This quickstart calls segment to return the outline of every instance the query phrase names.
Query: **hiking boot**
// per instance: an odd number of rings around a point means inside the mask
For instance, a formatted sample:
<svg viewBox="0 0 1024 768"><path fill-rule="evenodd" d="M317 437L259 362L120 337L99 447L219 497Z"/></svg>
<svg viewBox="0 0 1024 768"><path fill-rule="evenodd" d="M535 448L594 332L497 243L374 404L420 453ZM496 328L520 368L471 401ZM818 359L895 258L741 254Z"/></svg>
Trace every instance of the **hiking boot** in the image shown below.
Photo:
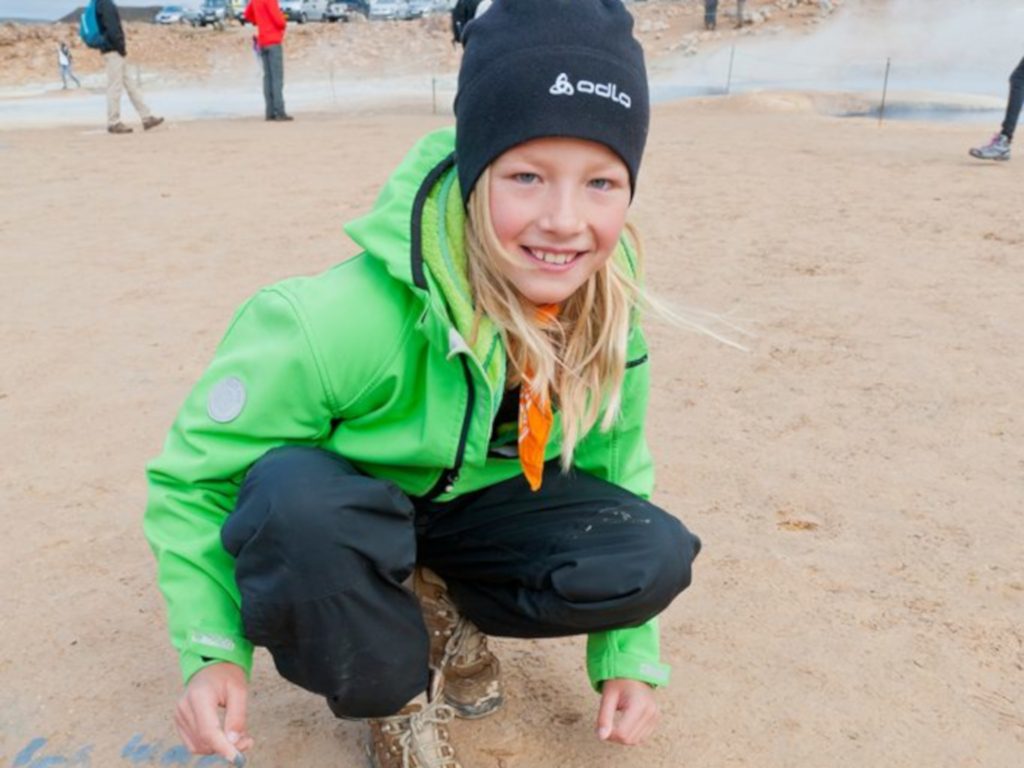
<svg viewBox="0 0 1024 768"><path fill-rule="evenodd" d="M371 742L366 746L371 768L461 768L449 739L447 724L451 722L455 715L454 711L442 702L443 675L435 671L432 675L430 690L416 697L394 716L370 720Z"/></svg>
<svg viewBox="0 0 1024 768"><path fill-rule="evenodd" d="M1000 133L993 136L989 143L983 146L969 149L969 154L974 157L979 159L994 160L1010 160L1010 140L1004 135Z"/></svg>
<svg viewBox="0 0 1024 768"><path fill-rule="evenodd" d="M413 590L419 599L424 619L430 638L430 663L433 668L440 669L445 680L444 699L459 717L470 719L482 718L495 712L503 703L499 660L488 650L486 636L470 621L461 615L449 595L444 581L430 569L417 567L413 577Z"/></svg>
<svg viewBox="0 0 1024 768"><path fill-rule="evenodd" d="M132 133L133 129L120 122L113 124L108 126L108 133L115 134L125 134Z"/></svg>
<svg viewBox="0 0 1024 768"><path fill-rule="evenodd" d="M142 124L144 129L147 131L158 126L164 122L164 118L160 117L151 116L144 119Z"/></svg>

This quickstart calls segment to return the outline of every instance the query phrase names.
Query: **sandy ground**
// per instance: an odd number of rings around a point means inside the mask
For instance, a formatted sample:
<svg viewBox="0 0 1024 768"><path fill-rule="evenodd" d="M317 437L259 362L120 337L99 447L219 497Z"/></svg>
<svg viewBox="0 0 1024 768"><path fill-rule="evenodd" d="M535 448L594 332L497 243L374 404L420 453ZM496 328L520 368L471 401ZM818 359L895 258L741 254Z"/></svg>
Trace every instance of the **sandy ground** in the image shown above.
<svg viewBox="0 0 1024 768"><path fill-rule="evenodd" d="M663 656L675 667L673 683L659 694L664 723L649 745L631 750L601 745L592 734L597 701L585 682L582 640L495 642L505 669L510 704L490 721L456 724L455 735L466 768L599 768L923 766L1014 768L1024 753L1024 539L1020 536L1024 461L1024 301L1024 224L1019 209L1024 163L982 164L967 158L966 147L983 137L973 126L843 120L818 115L807 96L770 93L658 106L634 212L648 245L650 286L663 300L727 314L755 334L746 353L660 323L651 323L653 389L650 438L660 470L657 497L705 540L694 586L663 615ZM399 107L356 114L305 114L288 126L255 120L177 122L151 133L120 137L78 128L0 132L0 345L0 515L5 535L0 567L0 765L21 768L60 766L213 765L181 752L170 719L180 685L140 519L145 497L143 470L238 304L258 287L291 274L316 272L355 252L340 225L369 207L380 184L416 136L448 121L422 108ZM267 655L257 655L249 723L258 742L249 764L266 768L362 766L360 725L334 721L318 699L277 680Z"/></svg>

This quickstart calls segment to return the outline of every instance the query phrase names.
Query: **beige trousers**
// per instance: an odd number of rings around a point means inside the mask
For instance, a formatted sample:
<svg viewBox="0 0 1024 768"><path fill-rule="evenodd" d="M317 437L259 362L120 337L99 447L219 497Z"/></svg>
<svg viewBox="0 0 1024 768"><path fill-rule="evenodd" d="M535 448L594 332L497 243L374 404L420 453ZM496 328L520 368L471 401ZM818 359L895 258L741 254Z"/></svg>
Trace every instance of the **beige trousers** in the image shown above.
<svg viewBox="0 0 1024 768"><path fill-rule="evenodd" d="M115 51L102 54L106 64L107 78L107 101L108 125L113 125L120 122L120 104L123 90L126 90L136 111L143 120L151 116L151 111L145 102L140 88L130 77L126 77L125 66L125 58L119 53Z"/></svg>

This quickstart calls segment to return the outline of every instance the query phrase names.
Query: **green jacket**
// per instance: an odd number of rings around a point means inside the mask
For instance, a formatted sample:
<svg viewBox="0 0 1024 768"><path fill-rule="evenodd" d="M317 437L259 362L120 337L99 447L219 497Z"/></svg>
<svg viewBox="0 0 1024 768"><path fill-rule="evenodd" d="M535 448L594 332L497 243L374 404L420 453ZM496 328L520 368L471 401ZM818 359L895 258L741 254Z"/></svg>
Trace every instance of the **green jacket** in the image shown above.
<svg viewBox="0 0 1024 768"><path fill-rule="evenodd" d="M485 323L472 348L465 341L473 317L462 245L464 213L452 158L454 131L446 129L428 135L416 145L385 186L373 211L345 228L363 252L320 275L290 279L260 291L237 311L208 369L187 398L167 438L162 454L148 465L149 498L143 527L157 560L159 585L166 599L172 642L179 651L184 680L213 660L227 660L251 669L252 645L244 638L232 557L221 547L220 528L235 504L240 484L249 467L269 450L283 444L314 445L340 453L366 474L395 482L408 495L450 498L505 480L521 471L517 460L488 457L488 446L504 387L506 358L497 331ZM631 332L622 415L606 433L595 427L577 446L574 466L649 498L654 470L643 433L649 381L645 342L638 327ZM667 683L669 669L660 663L657 623L589 635L586 666L593 686L613 677L640 679L656 685ZM557 414L546 458L559 456L561 432ZM632 255L623 244L615 256L632 269Z"/></svg>

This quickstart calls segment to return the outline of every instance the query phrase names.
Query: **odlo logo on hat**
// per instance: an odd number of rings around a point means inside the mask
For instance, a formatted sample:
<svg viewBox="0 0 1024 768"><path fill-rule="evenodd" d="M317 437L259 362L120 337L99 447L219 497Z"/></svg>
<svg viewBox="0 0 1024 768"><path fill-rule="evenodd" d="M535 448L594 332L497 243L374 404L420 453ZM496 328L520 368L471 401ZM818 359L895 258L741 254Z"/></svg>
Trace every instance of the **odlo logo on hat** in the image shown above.
<svg viewBox="0 0 1024 768"><path fill-rule="evenodd" d="M627 93L619 91L616 83L595 83L589 80L583 79L577 80L575 87L563 71L556 79L549 89L549 93L556 96L563 95L572 96L577 93L590 94L611 100L621 105L627 109L631 108L631 98Z"/></svg>

